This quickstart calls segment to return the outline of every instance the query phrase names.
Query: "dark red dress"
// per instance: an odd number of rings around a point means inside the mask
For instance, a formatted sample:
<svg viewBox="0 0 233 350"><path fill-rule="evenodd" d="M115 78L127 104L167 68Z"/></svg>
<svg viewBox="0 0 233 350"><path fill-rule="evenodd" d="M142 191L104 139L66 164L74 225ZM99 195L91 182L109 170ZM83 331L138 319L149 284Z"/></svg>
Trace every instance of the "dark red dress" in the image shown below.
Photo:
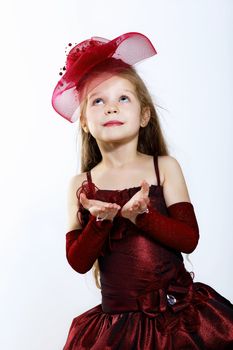
<svg viewBox="0 0 233 350"><path fill-rule="evenodd" d="M212 350L233 349L233 304L207 284L193 281L193 272L189 273L184 267L182 254L147 237L130 221L119 216L114 218L114 226L99 259L102 303L74 318L63 350L79 350L83 349L100 350L177 350ZM88 180L86 184L89 188L94 189L93 198L108 202L115 202L122 206L141 188L135 187L122 190L99 190L91 181L91 172L87 172ZM155 168L158 185L151 185L149 193L151 204L164 215L168 215L163 193L163 188L160 184L159 172L157 158L155 158ZM84 208L83 219L88 220L88 214Z"/></svg>

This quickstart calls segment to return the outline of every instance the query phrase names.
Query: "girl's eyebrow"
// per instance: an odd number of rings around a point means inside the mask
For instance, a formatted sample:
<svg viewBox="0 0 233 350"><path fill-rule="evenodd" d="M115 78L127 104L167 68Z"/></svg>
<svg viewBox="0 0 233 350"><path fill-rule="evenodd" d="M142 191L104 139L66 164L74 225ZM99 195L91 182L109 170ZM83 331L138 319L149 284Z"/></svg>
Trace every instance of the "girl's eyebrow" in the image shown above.
<svg viewBox="0 0 233 350"><path fill-rule="evenodd" d="M102 92L96 92L92 94L89 96L89 100L90 99L95 96L98 95L102 94L100 93ZM126 91L131 93L135 96L136 96L135 92L131 91L133 90L124 89L123 91Z"/></svg>

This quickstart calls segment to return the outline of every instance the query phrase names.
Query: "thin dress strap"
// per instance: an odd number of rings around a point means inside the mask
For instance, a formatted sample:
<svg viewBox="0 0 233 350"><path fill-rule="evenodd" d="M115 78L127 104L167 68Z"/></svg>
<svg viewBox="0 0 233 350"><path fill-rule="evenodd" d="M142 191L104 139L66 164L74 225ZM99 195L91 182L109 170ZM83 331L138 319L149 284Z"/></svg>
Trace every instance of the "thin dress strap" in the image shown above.
<svg viewBox="0 0 233 350"><path fill-rule="evenodd" d="M86 173L88 184L88 186L91 191L92 196L94 197L95 193L95 186L92 181L91 171L87 171Z"/></svg>
<svg viewBox="0 0 233 350"><path fill-rule="evenodd" d="M156 155L152 158L154 159L154 165L157 179L157 183L160 187L160 177L159 173L158 160L158 155Z"/></svg>
<svg viewBox="0 0 233 350"><path fill-rule="evenodd" d="M86 173L88 184L91 185L92 181L91 173L92 172L88 171Z"/></svg>

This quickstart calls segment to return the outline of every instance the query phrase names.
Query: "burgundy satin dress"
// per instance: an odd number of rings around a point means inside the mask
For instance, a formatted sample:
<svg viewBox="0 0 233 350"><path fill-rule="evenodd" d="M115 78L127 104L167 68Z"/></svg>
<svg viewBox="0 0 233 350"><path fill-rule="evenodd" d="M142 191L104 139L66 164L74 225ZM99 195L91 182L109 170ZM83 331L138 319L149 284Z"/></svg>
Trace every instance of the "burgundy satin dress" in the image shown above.
<svg viewBox="0 0 233 350"><path fill-rule="evenodd" d="M233 349L233 307L232 303L207 284L193 281L194 274L185 269L182 254L143 235L137 227L129 221L119 216L115 218L109 241L105 245L99 258L102 303L74 318L63 350L79 350L83 349L100 350L189 350L212 350ZM93 183L89 171L86 185L90 189L94 189L93 198L108 202L115 202L122 206L141 188L137 187L121 190L100 190ZM149 192L151 204L164 215L168 215L160 179L157 158L154 158L155 169L158 185L151 185ZM88 220L88 214L84 208L83 219Z"/></svg>

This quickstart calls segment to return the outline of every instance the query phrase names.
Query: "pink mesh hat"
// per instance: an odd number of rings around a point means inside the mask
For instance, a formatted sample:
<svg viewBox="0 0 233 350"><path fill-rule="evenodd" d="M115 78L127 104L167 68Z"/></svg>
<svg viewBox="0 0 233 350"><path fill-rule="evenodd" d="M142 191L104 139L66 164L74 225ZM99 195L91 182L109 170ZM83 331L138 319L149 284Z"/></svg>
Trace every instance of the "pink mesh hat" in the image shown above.
<svg viewBox="0 0 233 350"><path fill-rule="evenodd" d="M114 39L110 40L99 37L93 37L78 44L71 49L67 56L66 65L63 69L65 73L58 82L53 92L52 99L52 105L56 112L72 123L76 121L80 115L80 105L84 97L81 88L86 81L90 80L92 71L97 67L101 68L103 72L105 68L111 68L111 74L119 68L127 67L135 64L158 53L150 41L145 35L135 32L130 32L121 35ZM95 80L95 84L91 84L88 92L99 84L107 77L100 74L99 78Z"/></svg>

